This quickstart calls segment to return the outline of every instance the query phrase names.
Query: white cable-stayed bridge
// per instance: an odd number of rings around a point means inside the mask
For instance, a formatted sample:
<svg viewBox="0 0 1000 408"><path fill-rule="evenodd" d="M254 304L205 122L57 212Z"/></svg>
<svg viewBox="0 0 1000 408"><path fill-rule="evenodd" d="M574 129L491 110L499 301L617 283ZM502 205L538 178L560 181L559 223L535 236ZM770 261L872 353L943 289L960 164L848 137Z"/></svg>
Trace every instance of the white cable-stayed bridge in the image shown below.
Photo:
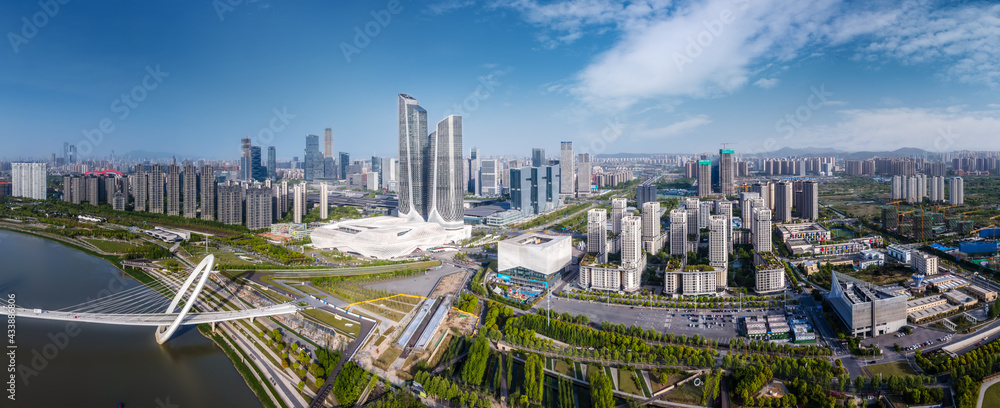
<svg viewBox="0 0 1000 408"><path fill-rule="evenodd" d="M174 299L168 299L157 290L165 288L154 286L152 291L148 286L140 285L121 292L75 305L55 310L32 309L20 307L13 308L16 317L104 324L157 327L156 339L161 344L169 340L180 325L193 325L293 313L301 309L293 303L286 303L259 308L229 311L207 312L190 312L209 277L214 261L214 255L208 255L177 290ZM7 315L12 311L9 307L1 307L0 314ZM190 295L185 299L186 294L197 278L198 281ZM182 307L179 312L175 312L178 306Z"/></svg>

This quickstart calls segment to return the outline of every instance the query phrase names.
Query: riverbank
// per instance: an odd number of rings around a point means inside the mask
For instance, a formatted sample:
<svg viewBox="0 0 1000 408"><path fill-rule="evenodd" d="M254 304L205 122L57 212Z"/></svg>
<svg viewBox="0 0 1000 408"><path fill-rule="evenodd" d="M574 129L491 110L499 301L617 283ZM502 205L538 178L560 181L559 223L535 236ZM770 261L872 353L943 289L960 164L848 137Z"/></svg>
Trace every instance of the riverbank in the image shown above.
<svg viewBox="0 0 1000 408"><path fill-rule="evenodd" d="M175 293L165 284L157 284L160 280L141 269L121 265L122 259L118 255L102 254L84 247L65 238L42 233L14 228L4 225L0 225L0 231L4 231L37 238L56 243L90 256L101 259L144 286L153 290L169 299L173 297ZM259 402L265 407L287 407L280 399L276 405L270 398L265 390L265 386L274 392L270 384L255 384L253 376L246 362L245 351L241 350L232 350L215 335L203 325L199 325L197 330L201 336L208 340L221 349L226 357L242 378L247 387L253 392Z"/></svg>

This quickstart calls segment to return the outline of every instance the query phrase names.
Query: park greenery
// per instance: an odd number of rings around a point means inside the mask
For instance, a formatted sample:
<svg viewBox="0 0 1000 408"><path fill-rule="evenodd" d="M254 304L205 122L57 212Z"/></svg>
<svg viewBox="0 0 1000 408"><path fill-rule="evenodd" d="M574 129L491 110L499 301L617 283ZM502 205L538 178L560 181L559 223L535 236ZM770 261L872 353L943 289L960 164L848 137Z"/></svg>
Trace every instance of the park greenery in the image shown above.
<svg viewBox="0 0 1000 408"><path fill-rule="evenodd" d="M348 362L342 368L338 375L334 380L333 393L339 403L343 406L353 406L357 401L368 384L372 375L353 362Z"/></svg>
<svg viewBox="0 0 1000 408"><path fill-rule="evenodd" d="M312 285L330 293L337 297L350 302L360 302L394 295L391 291L369 288L368 286L376 283L408 278L426 272L423 270L408 269L384 273L347 276L338 276L316 277L311 279Z"/></svg>

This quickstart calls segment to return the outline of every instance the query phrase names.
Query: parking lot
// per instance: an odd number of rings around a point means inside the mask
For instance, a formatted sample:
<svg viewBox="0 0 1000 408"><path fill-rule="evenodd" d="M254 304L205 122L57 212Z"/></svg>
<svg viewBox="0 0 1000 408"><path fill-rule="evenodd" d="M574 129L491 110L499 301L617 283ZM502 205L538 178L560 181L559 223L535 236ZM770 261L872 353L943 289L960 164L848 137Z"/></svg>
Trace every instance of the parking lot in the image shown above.
<svg viewBox="0 0 1000 408"><path fill-rule="evenodd" d="M635 325L647 330L654 329L660 332L687 336L700 335L708 339L717 340L722 343L739 336L737 332L737 322L739 317L768 315L769 314L779 315L784 313L777 310L767 311L756 309L739 312L715 312L703 309L687 310L678 310L655 309L614 305L609 305L552 297L551 302L551 309L556 312L574 315L584 314L594 323L599 324L605 321L617 324ZM546 307L546 300L541 300L536 307L542 308Z"/></svg>
<svg viewBox="0 0 1000 408"><path fill-rule="evenodd" d="M900 355L893 350L893 345L897 344L901 347L903 354L909 354L922 349L933 347L937 347L951 340L950 338L944 342L940 340L950 334L939 330L925 328L918 326L911 326L913 330L912 334L898 337L896 334L888 334L877 337L873 339L870 338L862 341L863 345L877 344L883 351L885 360L890 361L894 360ZM927 342L933 342L928 345Z"/></svg>

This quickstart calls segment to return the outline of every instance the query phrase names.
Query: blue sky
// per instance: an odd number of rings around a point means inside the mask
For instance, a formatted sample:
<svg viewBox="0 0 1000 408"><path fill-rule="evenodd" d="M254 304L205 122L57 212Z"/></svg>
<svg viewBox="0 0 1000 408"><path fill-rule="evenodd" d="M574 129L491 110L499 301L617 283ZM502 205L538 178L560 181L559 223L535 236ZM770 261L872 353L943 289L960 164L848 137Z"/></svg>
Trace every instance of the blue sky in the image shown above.
<svg viewBox="0 0 1000 408"><path fill-rule="evenodd" d="M61 151L62 141L93 146L93 155L141 150L210 158L237 157L240 138L250 134L256 145L276 145L280 159L303 155L304 135L334 128L336 150L357 156L397 154L396 93L413 94L435 122L451 112L464 114L464 146L479 146L484 154L529 155L531 147L543 147L554 157L562 140L574 140L577 150L598 153L636 152L691 153L717 150L724 141L740 152L758 152L790 147L831 147L849 151L915 147L933 151L1000 148L1000 6L986 2L787 0L630 1L594 0L471 0L322 2L318 1L238 0L165 2L52 0L43 7L38 1L6 1L0 4L0 28L7 34L0 55L0 157L39 156ZM358 40L355 28L378 34Z"/></svg>

